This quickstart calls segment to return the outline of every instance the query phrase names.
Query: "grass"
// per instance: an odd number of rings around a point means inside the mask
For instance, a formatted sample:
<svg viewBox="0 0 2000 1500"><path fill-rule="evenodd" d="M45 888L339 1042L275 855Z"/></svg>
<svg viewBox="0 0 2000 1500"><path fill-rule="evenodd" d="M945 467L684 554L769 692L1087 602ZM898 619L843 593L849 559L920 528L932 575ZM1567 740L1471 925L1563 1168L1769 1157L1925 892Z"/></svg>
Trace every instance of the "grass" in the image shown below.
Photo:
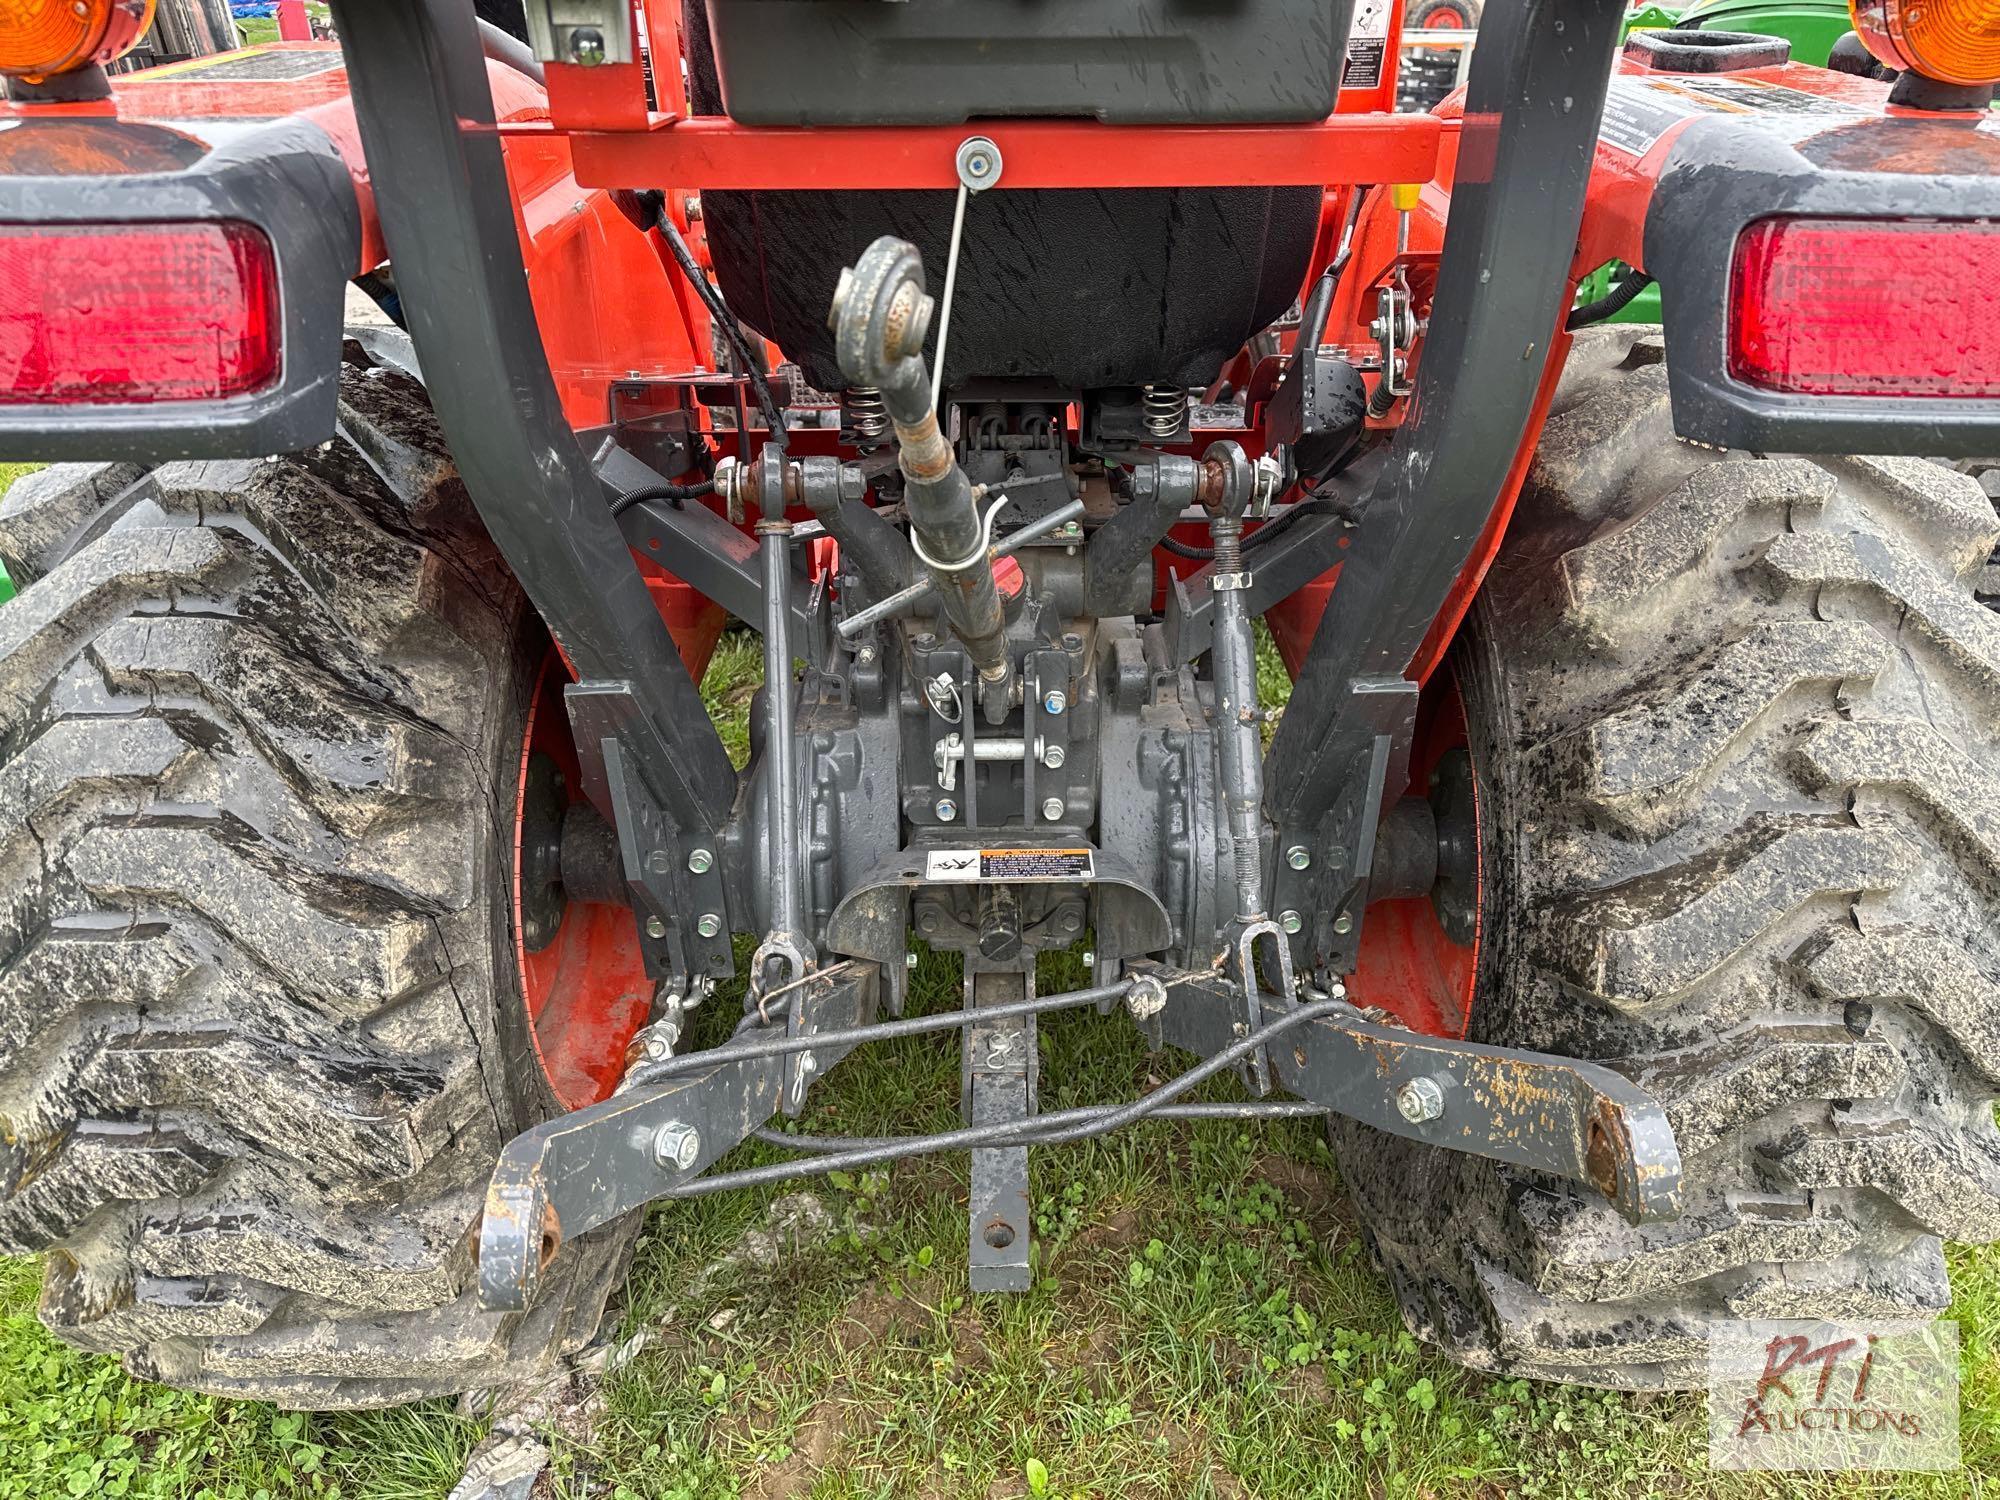
<svg viewBox="0 0 2000 1500"><path fill-rule="evenodd" d="M1224 1500L1245 1496L1951 1496L2000 1473L2000 1249L1952 1249L1962 1343L1964 1475L1742 1476L1707 1470L1703 1406L1689 1397L1608 1394L1487 1378L1454 1367L1411 1339L1361 1245L1320 1133L1300 1123L1253 1131L1210 1122L1145 1125L1110 1139L1034 1152L1036 1287L1013 1298L964 1291L966 1161L919 1158L878 1174L805 1183L833 1214L834 1230L765 1266L737 1265L686 1288L765 1216L781 1189L697 1199L650 1215L614 1332L651 1340L600 1388L593 1421L552 1430L544 1500L707 1500L711 1497L1149 1497ZM447 1493L485 1427L445 1402L358 1416L301 1415L153 1387L55 1341L34 1321L35 1264L0 1261L0 1500L106 1495L163 1500L435 1500ZM882 1047L831 1072L801 1127L859 1134L949 1127L958 1120L956 1041L935 1037ZM1122 1020L1066 1014L1041 1026L1043 1108L1132 1096L1163 1067ZM739 765L761 657L755 636L731 633L702 688ZM914 1011L957 1005L956 961L925 953L912 981ZM719 1041L738 1007L726 992L695 1015L695 1041ZM1083 982L1074 953L1043 959L1044 989ZM779 1159L784 1153L752 1143L729 1166ZM1266 641L1265 690L1283 689Z"/></svg>
<svg viewBox="0 0 2000 1500"><path fill-rule="evenodd" d="M275 15L270 17L253 17L240 20L236 23L243 45L250 46L280 40L278 23ZM309 3L307 7L308 13L314 20L325 22L330 17L330 7L322 3Z"/></svg>

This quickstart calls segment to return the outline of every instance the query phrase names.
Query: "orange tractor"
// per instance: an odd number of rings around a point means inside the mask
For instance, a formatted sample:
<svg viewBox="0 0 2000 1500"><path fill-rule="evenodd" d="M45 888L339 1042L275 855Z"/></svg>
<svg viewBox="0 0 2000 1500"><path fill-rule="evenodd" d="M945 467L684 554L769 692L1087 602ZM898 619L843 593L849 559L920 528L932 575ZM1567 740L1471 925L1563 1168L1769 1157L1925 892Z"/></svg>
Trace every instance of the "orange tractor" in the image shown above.
<svg viewBox="0 0 2000 1500"><path fill-rule="evenodd" d="M1934 1313L1949 1300L1942 1240L2000 1238L2000 623L1980 583L2000 525L1976 483L1928 460L2000 450L2000 140L1987 113L2000 56L1991 14L1856 0L1856 28L1889 80L1793 64L1782 40L1720 31L1621 33L1620 0L1488 0L1467 87L1431 114L1392 114L1400 4L709 0L539 0L482 15L468 0L333 0L338 43L281 43L109 77L149 0L0 1L0 458L55 461L0 502L0 558L23 589L0 618L0 1249L44 1255L49 1326L158 1380L305 1406L379 1405L520 1376L591 1336L648 1203L942 1151L971 1152L967 1271L975 1289L1022 1287L1031 1267L1028 1151L1147 1118L1325 1116L1361 1221L1414 1329L1474 1366L1620 1387L1699 1384L1708 1331L1738 1317ZM770 1131L854 1048L914 1033L963 1039L963 1128L869 1140ZM1188 1066L1141 1098L1039 1110L1039 1017L1117 1009ZM749 767L733 767L695 687L729 616L764 635ZM912 937L964 959L963 1006L905 1014ZM1295 681L1274 735L1255 683L1259 617ZM1596 327L1649 280L1663 290L1664 328ZM1037 956L1084 953L1086 988L1038 989ZM742 998L741 1020L695 1048L688 1013ZM1577 283L1610 261L1632 268L1606 298L1576 306ZM722 1159L760 1133L793 1151L749 1168Z"/></svg>

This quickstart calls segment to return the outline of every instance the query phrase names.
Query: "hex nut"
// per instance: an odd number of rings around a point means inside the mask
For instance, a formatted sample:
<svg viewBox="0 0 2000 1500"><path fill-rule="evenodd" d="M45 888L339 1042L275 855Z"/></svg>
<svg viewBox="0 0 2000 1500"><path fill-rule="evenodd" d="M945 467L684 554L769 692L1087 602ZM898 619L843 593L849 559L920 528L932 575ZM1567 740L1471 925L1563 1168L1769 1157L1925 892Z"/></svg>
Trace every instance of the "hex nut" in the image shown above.
<svg viewBox="0 0 2000 1500"><path fill-rule="evenodd" d="M1441 1085L1431 1076L1421 1076L1405 1082L1397 1091L1396 1102L1398 1112L1404 1120L1412 1124L1426 1123L1440 1118L1445 1113L1445 1098Z"/></svg>
<svg viewBox="0 0 2000 1500"><path fill-rule="evenodd" d="M722 921L717 913L704 913L697 919L696 928L698 935L706 939L716 938L722 932Z"/></svg>
<svg viewBox="0 0 2000 1500"><path fill-rule="evenodd" d="M700 1132L692 1125L675 1119L660 1126L653 1136L653 1153L656 1164L664 1168L669 1167L685 1172L694 1166L699 1157L701 1146Z"/></svg>
<svg viewBox="0 0 2000 1500"><path fill-rule="evenodd" d="M1003 167L1003 161L999 148L990 138L983 136L971 136L962 141L955 155L955 169L962 184L972 192L981 192L999 180Z"/></svg>

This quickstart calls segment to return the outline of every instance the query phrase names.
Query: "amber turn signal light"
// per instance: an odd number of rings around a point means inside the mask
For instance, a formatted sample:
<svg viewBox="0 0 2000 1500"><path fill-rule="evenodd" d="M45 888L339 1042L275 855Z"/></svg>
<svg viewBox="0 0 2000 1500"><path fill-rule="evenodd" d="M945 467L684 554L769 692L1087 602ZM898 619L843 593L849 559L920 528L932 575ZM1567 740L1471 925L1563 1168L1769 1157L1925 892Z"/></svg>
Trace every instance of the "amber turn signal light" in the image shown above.
<svg viewBox="0 0 2000 1500"><path fill-rule="evenodd" d="M156 0L0 0L0 73L37 82L48 76L115 60L136 45L152 22Z"/></svg>
<svg viewBox="0 0 2000 1500"><path fill-rule="evenodd" d="M2000 0L1849 0L1850 14L1857 33L1872 54L1886 66L1950 84L1978 87L2000 82Z"/></svg>

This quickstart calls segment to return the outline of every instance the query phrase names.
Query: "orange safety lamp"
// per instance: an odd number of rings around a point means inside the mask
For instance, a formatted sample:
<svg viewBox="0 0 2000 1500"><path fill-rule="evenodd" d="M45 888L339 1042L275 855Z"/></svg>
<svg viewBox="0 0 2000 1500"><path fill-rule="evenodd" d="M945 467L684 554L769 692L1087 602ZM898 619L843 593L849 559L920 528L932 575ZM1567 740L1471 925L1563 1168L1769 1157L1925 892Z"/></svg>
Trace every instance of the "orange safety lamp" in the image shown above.
<svg viewBox="0 0 2000 1500"><path fill-rule="evenodd" d="M114 60L135 47L152 22L156 0L0 0L0 73L31 81Z"/></svg>
<svg viewBox="0 0 2000 1500"><path fill-rule="evenodd" d="M2000 83L2000 0L1849 0L1850 12L1857 34L1875 57L1886 66L1914 73L1944 83L1974 87Z"/></svg>

